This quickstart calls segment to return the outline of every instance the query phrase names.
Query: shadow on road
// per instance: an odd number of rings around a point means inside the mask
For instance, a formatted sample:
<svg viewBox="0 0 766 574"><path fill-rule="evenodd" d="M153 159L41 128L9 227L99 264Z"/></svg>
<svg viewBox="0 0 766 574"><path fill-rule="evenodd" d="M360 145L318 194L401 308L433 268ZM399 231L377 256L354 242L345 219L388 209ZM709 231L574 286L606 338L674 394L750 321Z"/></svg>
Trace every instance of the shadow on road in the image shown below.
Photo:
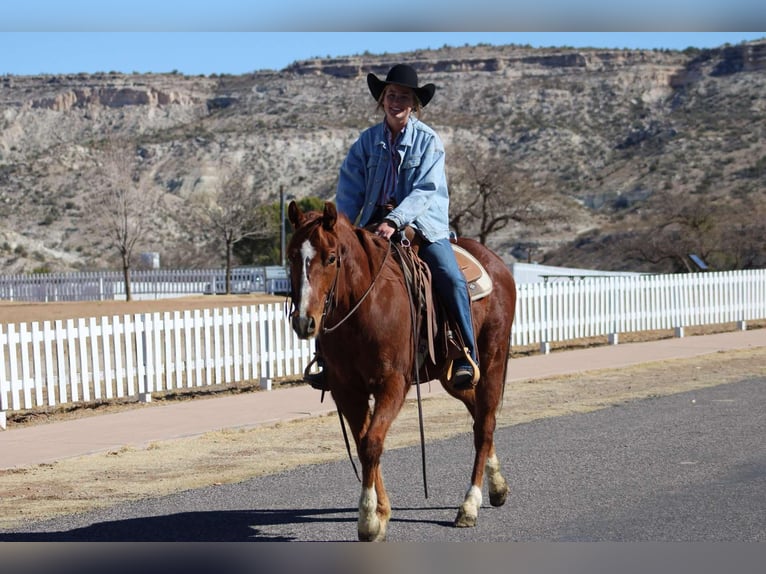
<svg viewBox="0 0 766 574"><path fill-rule="evenodd" d="M288 524L303 524L333 522L356 522L357 508L301 509L234 511L191 512L153 517L146 517L97 523L85 527L62 531L23 533L0 533L0 542L98 542L102 541L121 542L242 542L251 541L280 542L294 540L290 537L275 537L262 534L264 527Z"/></svg>
<svg viewBox="0 0 766 574"><path fill-rule="evenodd" d="M190 512L154 517L144 517L95 523L85 527L68 530L54 530L43 532L12 532L0 533L0 542L285 542L297 539L289 536L271 536L264 533L269 527L292 524L297 525L332 523L351 523L354 533L358 508L330 508L326 509L291 509L235 511ZM452 527L450 522L396 517L401 513L423 509L394 508L391 523L429 523L437 526Z"/></svg>

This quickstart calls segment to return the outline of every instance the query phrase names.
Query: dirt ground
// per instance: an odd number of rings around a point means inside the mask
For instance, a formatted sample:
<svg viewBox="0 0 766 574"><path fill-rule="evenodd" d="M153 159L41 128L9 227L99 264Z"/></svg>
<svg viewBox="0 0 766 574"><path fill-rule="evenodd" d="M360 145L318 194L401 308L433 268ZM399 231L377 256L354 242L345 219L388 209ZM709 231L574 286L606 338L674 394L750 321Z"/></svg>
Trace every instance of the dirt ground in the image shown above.
<svg viewBox="0 0 766 574"><path fill-rule="evenodd" d="M156 312L217 307L227 307L265 303L285 303L285 297L262 294L244 294L242 295L201 295L151 300L127 301L57 302L35 303L0 301L0 324L89 317L96 317L151 312Z"/></svg>
<svg viewBox="0 0 766 574"><path fill-rule="evenodd" d="M162 495L194 488L235 482L304 465L347 458L336 415L332 415L256 428L213 432L197 437L152 443L145 448L129 448L23 468L0 471L0 529L8 531L23 522L113 505L125 501ZM655 362L629 368L593 371L571 376L529 380L511 384L507 389L497 425L504 427L542 418L606 408L633 400L677 393L766 375L766 347L739 351L716 353L692 359ZM216 296L142 302L126 302L19 304L0 303L0 322L5 323L210 306L243 305L264 301L257 296ZM427 441L470 432L470 418L460 403L446 396L424 400L424 420ZM386 443L388 449L419 444L417 405L408 402L393 426ZM79 409L49 413L43 418L46 423L73 416L93 416L106 411ZM39 417L15 420L9 415L9 426L40 423ZM672 336L665 333L642 334L643 339ZM501 463L514 455L499 448ZM718 326L707 331L729 330L730 326ZM599 341L578 342L581 346L603 343ZM130 405L115 405L111 409L134 408ZM268 300L282 303L284 298L274 297Z"/></svg>

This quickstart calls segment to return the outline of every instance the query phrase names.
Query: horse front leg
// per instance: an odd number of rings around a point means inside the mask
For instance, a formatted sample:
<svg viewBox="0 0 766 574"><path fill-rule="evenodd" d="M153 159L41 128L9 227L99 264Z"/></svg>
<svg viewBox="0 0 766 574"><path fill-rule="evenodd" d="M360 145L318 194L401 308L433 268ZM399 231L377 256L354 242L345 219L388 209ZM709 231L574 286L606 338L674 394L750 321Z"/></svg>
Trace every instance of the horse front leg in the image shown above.
<svg viewBox="0 0 766 574"><path fill-rule="evenodd" d="M376 461L367 461L360 455L362 463L362 489L359 502L358 513L358 540L376 542L386 540L388 522L391 515L391 507L387 492L384 486L378 457ZM362 442L364 451L370 452L370 448L367 440L368 434Z"/></svg>
<svg viewBox="0 0 766 574"><path fill-rule="evenodd" d="M386 540L387 528L391 514L391 506L380 475L379 465L375 472L377 476L373 481L373 486L363 486L359 503L358 526L358 540L363 541L378 542Z"/></svg>
<svg viewBox="0 0 766 574"><path fill-rule="evenodd" d="M367 437L372 417L367 396L363 393L355 394L341 394L336 391L333 396L349 426L362 467L362 488L358 506L358 533L360 540L372 540L377 539L381 528L378 510L380 503L377 493L375 472L363 454L367 449Z"/></svg>
<svg viewBox="0 0 766 574"><path fill-rule="evenodd" d="M359 505L358 535L360 541L382 541L386 540L387 528L391 514L391 506L384 483L380 463L386 435L404 403L405 395L403 391L404 381L400 375L394 375L381 387L388 390L385 394L376 394L374 410L367 431L360 442L358 451L363 470L362 489Z"/></svg>

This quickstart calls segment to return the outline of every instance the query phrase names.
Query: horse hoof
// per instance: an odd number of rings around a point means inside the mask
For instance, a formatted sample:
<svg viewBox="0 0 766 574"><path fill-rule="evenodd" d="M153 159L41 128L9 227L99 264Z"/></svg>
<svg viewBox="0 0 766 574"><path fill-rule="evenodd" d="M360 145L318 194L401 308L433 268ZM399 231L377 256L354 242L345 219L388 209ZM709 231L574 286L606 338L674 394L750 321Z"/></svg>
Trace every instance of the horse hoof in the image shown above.
<svg viewBox="0 0 766 574"><path fill-rule="evenodd" d="M477 516L471 516L467 514L461 509L458 514L453 525L458 528L464 528L475 527L477 523Z"/></svg>
<svg viewBox="0 0 766 574"><path fill-rule="evenodd" d="M509 490L510 489L506 488L497 492L490 492L490 504L494 507L498 507L502 506L506 501Z"/></svg>
<svg viewBox="0 0 766 574"><path fill-rule="evenodd" d="M364 542L386 542L386 530L380 530L377 534L364 533L358 532L358 537L359 541Z"/></svg>
<svg viewBox="0 0 766 574"><path fill-rule="evenodd" d="M387 537L387 521L379 520L374 528L362 530L363 529L358 529L358 540L364 542L384 542Z"/></svg>

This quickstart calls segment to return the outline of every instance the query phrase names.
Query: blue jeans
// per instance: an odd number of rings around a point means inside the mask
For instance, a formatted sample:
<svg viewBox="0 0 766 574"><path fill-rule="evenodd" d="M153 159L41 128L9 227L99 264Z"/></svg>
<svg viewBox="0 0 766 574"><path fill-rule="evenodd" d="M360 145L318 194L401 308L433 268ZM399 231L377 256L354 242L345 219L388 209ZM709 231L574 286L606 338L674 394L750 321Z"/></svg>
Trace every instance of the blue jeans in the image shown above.
<svg viewBox="0 0 766 574"><path fill-rule="evenodd" d="M474 334L471 316L469 291L464 276L460 270L449 240L447 238L431 243L424 239L419 248L419 257L428 265L432 278L432 284L437 295L460 330L467 348L474 361L478 364L478 358L474 346Z"/></svg>

